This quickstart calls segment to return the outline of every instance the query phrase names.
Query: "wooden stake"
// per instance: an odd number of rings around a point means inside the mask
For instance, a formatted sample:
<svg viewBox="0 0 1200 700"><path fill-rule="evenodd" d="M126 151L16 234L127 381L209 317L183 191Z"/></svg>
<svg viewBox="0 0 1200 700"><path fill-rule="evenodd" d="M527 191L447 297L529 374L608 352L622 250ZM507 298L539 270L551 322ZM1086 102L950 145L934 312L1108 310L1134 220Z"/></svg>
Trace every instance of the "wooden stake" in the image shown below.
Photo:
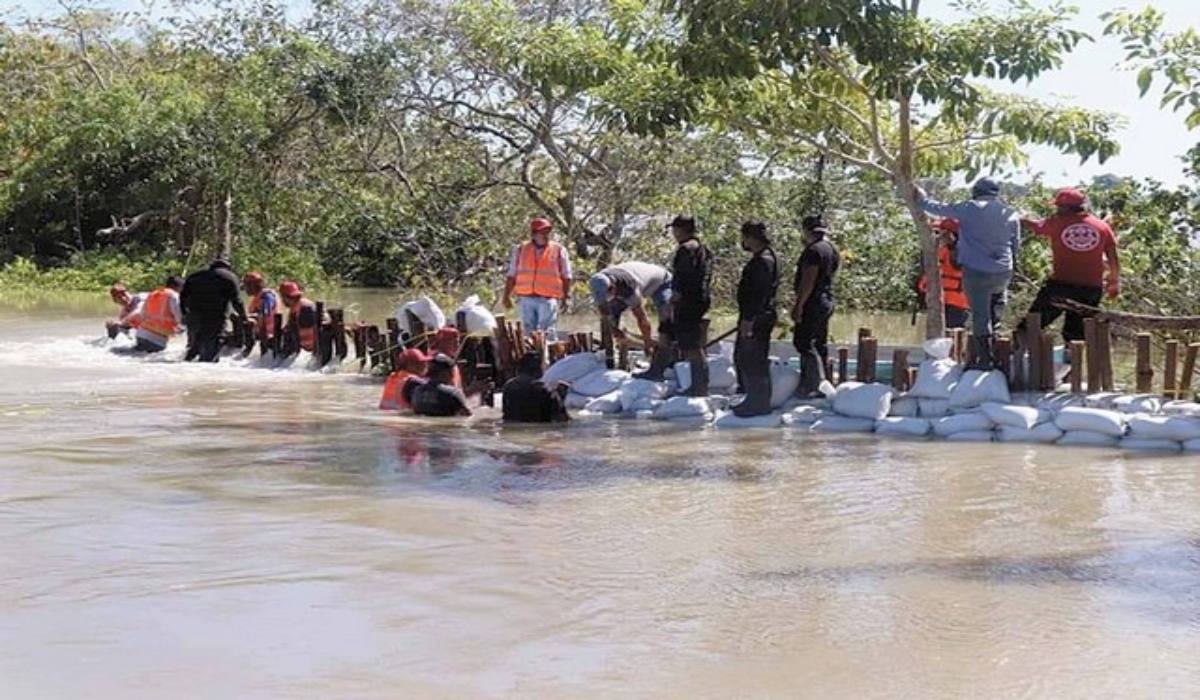
<svg viewBox="0 0 1200 700"><path fill-rule="evenodd" d="M1154 373L1151 364L1151 335L1147 333L1138 333L1136 337L1136 392L1141 393L1147 393L1152 390Z"/></svg>
<svg viewBox="0 0 1200 700"><path fill-rule="evenodd" d="M1082 394L1083 374L1085 366L1085 351L1086 345L1085 341L1076 340L1070 342L1069 355L1071 363L1070 378L1071 392L1075 394Z"/></svg>
<svg viewBox="0 0 1200 700"><path fill-rule="evenodd" d="M1115 385L1112 358L1112 339L1110 321L1099 321L1097 327L1097 336L1100 347L1101 371L1101 391L1115 391Z"/></svg>
<svg viewBox="0 0 1200 700"><path fill-rule="evenodd" d="M1187 347L1180 381L1179 392L1179 397L1186 400L1190 398L1193 377L1196 365L1198 353L1200 355L1200 343L1190 343Z"/></svg>
<svg viewBox="0 0 1200 700"><path fill-rule="evenodd" d="M838 348L838 371L836 384L839 384L848 380L848 370L849 348L843 347Z"/></svg>
<svg viewBox="0 0 1200 700"><path fill-rule="evenodd" d="M1087 388L1089 392L1099 391L1102 383L1102 364L1100 360L1101 350L1098 338L1098 328L1096 318L1085 318L1084 320Z"/></svg>
<svg viewBox="0 0 1200 700"><path fill-rule="evenodd" d="M1042 389L1044 385L1043 376L1044 372L1042 362L1043 355L1040 347L1042 338L1041 319L1040 312L1027 314L1026 321L1025 339L1028 352L1028 386L1035 389ZM1052 366L1049 373L1053 374Z"/></svg>
<svg viewBox="0 0 1200 700"><path fill-rule="evenodd" d="M1053 335L1048 332L1042 332L1038 344L1039 357L1037 363L1040 367L1040 383L1037 387L1044 391L1052 391L1056 389L1056 375L1053 358Z"/></svg>
<svg viewBox="0 0 1200 700"><path fill-rule="evenodd" d="M1175 399L1179 398L1179 393L1177 387L1177 372L1179 345L1180 344L1178 340L1172 339L1165 342L1165 361L1163 379L1163 395L1168 398Z"/></svg>
<svg viewBox="0 0 1200 700"><path fill-rule="evenodd" d="M871 383L875 382L877 374L876 368L878 351L877 339L872 337L867 337L862 340L862 347L865 354L865 359L861 354L858 360L858 369L864 383Z"/></svg>
<svg viewBox="0 0 1200 700"><path fill-rule="evenodd" d="M898 390L905 391L909 388L908 381L908 350L899 348L893 351L892 364L892 386Z"/></svg>
<svg viewBox="0 0 1200 700"><path fill-rule="evenodd" d="M993 349L996 365L1005 375L1011 379L1013 375L1012 370L1012 339L998 335L995 339Z"/></svg>

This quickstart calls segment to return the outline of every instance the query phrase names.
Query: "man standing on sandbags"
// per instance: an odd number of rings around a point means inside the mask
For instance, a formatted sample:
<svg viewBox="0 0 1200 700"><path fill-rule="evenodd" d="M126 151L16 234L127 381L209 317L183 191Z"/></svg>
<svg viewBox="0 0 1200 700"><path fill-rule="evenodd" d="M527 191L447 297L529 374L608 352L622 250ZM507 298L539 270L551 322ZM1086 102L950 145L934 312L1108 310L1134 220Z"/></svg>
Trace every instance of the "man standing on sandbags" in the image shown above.
<svg viewBox="0 0 1200 700"><path fill-rule="evenodd" d="M834 308L833 281L840 264L840 255L836 247L827 239L828 229L821 216L806 216L802 221L802 240L805 247L798 261L794 282L795 300L791 309L791 318L794 323L793 344L799 355L801 366L801 378L796 394L803 399L821 395L818 389L825 377L824 372L828 357L829 324Z"/></svg>
<svg viewBox="0 0 1200 700"><path fill-rule="evenodd" d="M994 368L992 343L1007 301L1007 289L1012 277L1021 238L1020 214L999 198L999 183L984 176L973 185L970 200L949 204L930 199L920 187L913 185L916 202L926 213L959 220L958 261L963 269L963 285L972 314L972 338L973 360L968 369L990 370Z"/></svg>
<svg viewBox="0 0 1200 700"><path fill-rule="evenodd" d="M744 266L737 290L739 322L734 354L734 361L745 393L744 400L733 408L733 413L742 418L770 413L772 389L769 358L771 334L777 319L776 294L779 282L779 269L777 256L771 247L766 224L760 221L748 221L741 225L741 247L752 255Z"/></svg>
<svg viewBox="0 0 1200 700"><path fill-rule="evenodd" d="M705 398L709 391L709 371L704 346L703 318L710 308L713 261L712 253L696 236L697 225L694 216L676 216L668 226L678 245L672 261L672 317L667 326L669 336L691 368L691 383L685 395ZM666 359L651 367L659 373L648 372L645 378L660 380L666 364L671 360L670 348L659 347L658 355L665 355Z"/></svg>

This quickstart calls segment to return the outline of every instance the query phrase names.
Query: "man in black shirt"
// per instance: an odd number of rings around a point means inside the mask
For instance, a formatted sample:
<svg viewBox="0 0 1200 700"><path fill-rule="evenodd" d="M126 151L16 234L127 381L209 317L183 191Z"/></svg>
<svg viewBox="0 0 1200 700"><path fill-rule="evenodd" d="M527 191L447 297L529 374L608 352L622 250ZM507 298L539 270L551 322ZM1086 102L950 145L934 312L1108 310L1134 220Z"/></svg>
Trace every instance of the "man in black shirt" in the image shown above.
<svg viewBox="0 0 1200 700"><path fill-rule="evenodd" d="M734 360L745 395L744 400L732 409L735 415L746 417L770 413L771 386L769 356L771 333L777 318L775 297L779 281L778 259L770 246L766 225L760 221L748 221L741 226L741 247L753 255L743 268L737 291L739 318L738 334L734 354Z"/></svg>
<svg viewBox="0 0 1200 700"><path fill-rule="evenodd" d="M703 397L708 395L709 370L703 346L703 319L711 304L711 282L713 263L712 253L696 236L695 217L680 215L671 222L670 229L678 245L672 261L671 319L666 325L668 333L691 366L691 382L686 395ZM672 352L668 359L675 360ZM664 366L658 371L660 376Z"/></svg>
<svg viewBox="0 0 1200 700"><path fill-rule="evenodd" d="M468 406L465 394L453 384L454 360L443 354L439 354L429 363L429 372L426 382L413 388L411 402L415 415L443 417L456 416L471 416L472 412Z"/></svg>
<svg viewBox="0 0 1200 700"><path fill-rule="evenodd" d="M791 318L795 325L793 331L793 343L801 362L801 378L796 394L805 398L818 394L818 387L825 378L824 371L828 357L829 322L834 309L833 280L840 265L840 254L827 237L828 229L820 216L806 216L802 222L804 250L798 260L794 281L795 300L791 310Z"/></svg>
<svg viewBox="0 0 1200 700"><path fill-rule="evenodd" d="M517 375L504 384L502 391L503 398L502 409L504 422L539 423L564 422L570 420L563 401L566 385L561 384L555 388L547 387L541 380L543 371L541 356L536 352L529 352L522 357L517 366Z"/></svg>
<svg viewBox="0 0 1200 700"><path fill-rule="evenodd" d="M218 257L205 269L194 272L187 277L180 293L180 302L188 333L188 344L185 360L189 361L197 359L203 362L217 362L220 348L219 337L224 327L227 309L231 307L242 320L247 316L239 294L239 280L232 270L229 261Z"/></svg>

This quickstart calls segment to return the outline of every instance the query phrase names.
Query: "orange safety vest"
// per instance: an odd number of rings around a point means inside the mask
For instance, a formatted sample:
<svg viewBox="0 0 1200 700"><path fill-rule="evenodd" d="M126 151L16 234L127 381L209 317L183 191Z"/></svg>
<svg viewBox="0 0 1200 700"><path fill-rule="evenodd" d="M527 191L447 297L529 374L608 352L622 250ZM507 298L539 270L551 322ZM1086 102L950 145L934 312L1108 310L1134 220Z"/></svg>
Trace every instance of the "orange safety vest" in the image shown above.
<svg viewBox="0 0 1200 700"><path fill-rule="evenodd" d="M563 252L561 245L549 241L539 256L536 246L531 242L525 242L518 248L514 292L519 296L534 296L558 299L563 297L562 275L560 271L560 265Z"/></svg>
<svg viewBox="0 0 1200 700"><path fill-rule="evenodd" d="M171 309L171 301L178 296L174 290L162 287L149 294L144 302L141 310L139 327L143 330L168 338L172 336L178 324L175 315Z"/></svg>
<svg viewBox="0 0 1200 700"><path fill-rule="evenodd" d="M322 320L315 317L315 303L302 297L295 305L289 308L289 326L293 326L298 338L301 349L311 352L315 350L317 326ZM299 323L299 313L304 308L314 308L314 325L302 328Z"/></svg>
<svg viewBox="0 0 1200 700"><path fill-rule="evenodd" d="M944 306L965 309L970 309L969 304L963 288L963 282L962 269L955 266L953 261L952 252L947 246L939 246L938 252L939 266L941 274L943 290L943 300ZM922 274L919 283L919 290L923 293L927 290L928 284L927 275Z"/></svg>
<svg viewBox="0 0 1200 700"><path fill-rule="evenodd" d="M397 370L387 378L379 404L379 410L412 410L411 405L403 398L403 388L410 377L419 377L420 375L404 370Z"/></svg>
<svg viewBox="0 0 1200 700"><path fill-rule="evenodd" d="M263 339L271 339L274 334L274 329L273 318L268 318L261 315L262 305L262 298L269 291L264 289L250 299L247 310L248 316L254 321L256 329L256 337Z"/></svg>

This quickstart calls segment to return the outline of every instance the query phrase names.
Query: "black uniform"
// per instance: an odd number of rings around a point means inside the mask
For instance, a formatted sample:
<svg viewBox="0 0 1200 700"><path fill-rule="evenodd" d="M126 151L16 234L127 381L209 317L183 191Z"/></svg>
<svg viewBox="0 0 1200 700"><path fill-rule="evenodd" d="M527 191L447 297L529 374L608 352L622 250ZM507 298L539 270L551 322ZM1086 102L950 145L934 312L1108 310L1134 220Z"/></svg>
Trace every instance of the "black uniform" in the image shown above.
<svg viewBox="0 0 1200 700"><path fill-rule="evenodd" d="M713 261L712 252L697 239L692 238L683 242L677 247L672 263L672 291L681 297L673 306L673 319L668 330L681 351L700 349L702 342L702 319L709 310L711 303L711 284Z"/></svg>
<svg viewBox="0 0 1200 700"><path fill-rule="evenodd" d="M737 290L739 322L750 321L753 325L752 338L744 338L740 332L735 347L734 360L746 399L734 409L736 414L743 415L759 415L770 411L771 386L769 356L771 333L777 319L776 296L779 280L778 258L769 245L754 255L744 266Z"/></svg>
<svg viewBox="0 0 1200 700"><path fill-rule="evenodd" d="M536 423L563 422L569 420L569 416L560 393L547 386L539 379L531 375L520 374L503 385L503 420L507 422Z"/></svg>
<svg viewBox="0 0 1200 700"><path fill-rule="evenodd" d="M801 378L798 393L802 395L815 392L824 378L824 371L828 358L829 323L834 309L833 281L840 264L840 254L832 243L822 237L808 245L798 259L794 281L794 292L799 297L802 274L805 268L814 267L817 271L817 280L801 311L801 321L793 328L793 344L799 355L801 363Z"/></svg>
<svg viewBox="0 0 1200 700"><path fill-rule="evenodd" d="M414 414L426 416L445 417L471 414L465 394L452 384L446 383L439 379L431 379L413 389L411 402Z"/></svg>
<svg viewBox="0 0 1200 700"><path fill-rule="evenodd" d="M215 260L205 269L189 274L180 293L180 302L188 332L188 347L185 360L198 359L204 362L216 362L218 358L220 334L224 328L227 309L231 307L240 316L244 318L246 313L239 294L239 280L225 260Z"/></svg>

